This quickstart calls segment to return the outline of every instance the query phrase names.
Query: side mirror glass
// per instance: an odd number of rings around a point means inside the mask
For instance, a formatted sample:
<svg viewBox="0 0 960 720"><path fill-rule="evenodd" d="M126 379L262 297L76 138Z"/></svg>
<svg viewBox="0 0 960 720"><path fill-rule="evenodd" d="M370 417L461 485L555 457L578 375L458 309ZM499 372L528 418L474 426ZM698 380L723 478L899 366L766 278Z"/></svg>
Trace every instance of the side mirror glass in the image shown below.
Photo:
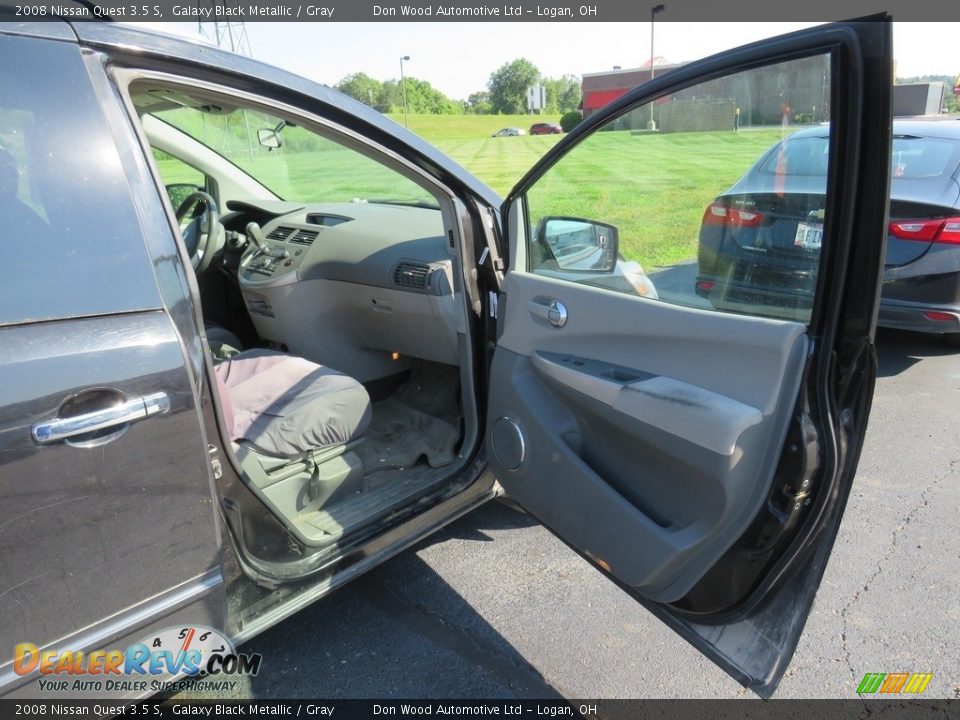
<svg viewBox="0 0 960 720"><path fill-rule="evenodd" d="M187 183L175 183L166 186L165 188L170 200L171 206L175 209L179 208L186 198L198 191L204 189L193 184Z"/></svg>
<svg viewBox="0 0 960 720"><path fill-rule="evenodd" d="M547 217L540 221L536 235L542 249L548 250L555 260L559 269L578 272L605 273L612 273L617 265L619 240L617 227L605 223L577 218L567 217Z"/></svg>

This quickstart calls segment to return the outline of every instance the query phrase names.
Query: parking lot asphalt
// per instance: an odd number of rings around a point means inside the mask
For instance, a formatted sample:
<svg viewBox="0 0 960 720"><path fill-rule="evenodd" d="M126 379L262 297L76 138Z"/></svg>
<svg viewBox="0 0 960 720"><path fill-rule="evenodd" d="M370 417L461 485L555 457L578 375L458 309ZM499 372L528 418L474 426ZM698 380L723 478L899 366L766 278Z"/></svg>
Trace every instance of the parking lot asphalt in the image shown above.
<svg viewBox="0 0 960 720"><path fill-rule="evenodd" d="M261 675L242 681L233 694L238 697L387 698L732 698L752 695L643 610L529 516L494 501L248 643L244 650L263 653ZM926 696L960 698L960 567L957 522L960 494L960 354L949 351L935 339L902 333L880 332L880 372L867 439L851 499L806 631L776 697L852 697L864 672L933 672Z"/></svg>

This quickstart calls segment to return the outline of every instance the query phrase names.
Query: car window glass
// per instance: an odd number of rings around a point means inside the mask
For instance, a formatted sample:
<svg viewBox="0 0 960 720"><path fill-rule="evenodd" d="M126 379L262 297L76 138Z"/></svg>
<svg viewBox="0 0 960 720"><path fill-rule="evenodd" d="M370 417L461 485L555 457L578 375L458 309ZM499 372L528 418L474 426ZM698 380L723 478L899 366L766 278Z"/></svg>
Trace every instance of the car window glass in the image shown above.
<svg viewBox="0 0 960 720"><path fill-rule="evenodd" d="M0 286L5 301L0 304L0 325L159 307L158 291L115 144L92 91L77 46L45 40L0 36L0 67L17 68L17 73L6 73L0 88L0 215L3 219L2 240L5 260L0 266Z"/></svg>
<svg viewBox="0 0 960 720"><path fill-rule="evenodd" d="M169 197L172 207L176 210L188 196L197 190L203 190L206 186L206 179L203 173L172 155L163 151L153 148L152 150L161 178Z"/></svg>
<svg viewBox="0 0 960 720"><path fill-rule="evenodd" d="M831 142L823 126L830 118L830 56L823 54L741 72L682 89L621 114L573 147L527 191L528 271L701 309L809 321L823 236L826 181Z"/></svg>
<svg viewBox="0 0 960 720"><path fill-rule="evenodd" d="M955 171L960 160L960 144L951 139L931 137L922 137L906 135L895 135L892 142L891 173L893 178L932 178L949 176Z"/></svg>
<svg viewBox="0 0 960 720"><path fill-rule="evenodd" d="M432 195L415 183L379 162L336 141L252 108L236 108L229 111L211 112L209 104L201 105L183 106L155 112L155 117L179 129L231 162L282 199L300 202L374 202L387 200L395 202L437 204Z"/></svg>
<svg viewBox="0 0 960 720"><path fill-rule="evenodd" d="M892 177L897 178L929 178L944 177L952 174L957 165L960 148L956 142L948 139L907 135L894 136L892 147ZM828 168L828 137L826 132L819 135L788 137L766 156L760 167L760 172L770 174L785 173L795 176L800 175L826 177Z"/></svg>

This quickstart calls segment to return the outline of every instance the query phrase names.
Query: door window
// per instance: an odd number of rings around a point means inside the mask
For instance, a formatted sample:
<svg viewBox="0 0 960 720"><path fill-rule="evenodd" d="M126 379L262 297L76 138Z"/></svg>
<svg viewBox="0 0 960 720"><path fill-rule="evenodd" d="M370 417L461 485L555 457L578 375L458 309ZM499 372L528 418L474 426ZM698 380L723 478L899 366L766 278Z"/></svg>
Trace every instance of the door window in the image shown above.
<svg viewBox="0 0 960 720"><path fill-rule="evenodd" d="M152 152L172 207L176 210L182 204L184 200L197 190L205 190L207 185L206 178L203 173L174 156L153 147Z"/></svg>
<svg viewBox="0 0 960 720"><path fill-rule="evenodd" d="M4 220L0 236L5 260L0 266L0 283L5 300L0 305L0 325L6 324L154 308L159 306L158 292L126 179L112 138L105 123L76 47L64 43L4 36L0 40L0 67L17 68L17 72L5 73L0 84L0 217Z"/></svg>
<svg viewBox="0 0 960 720"><path fill-rule="evenodd" d="M831 143L829 135L830 59L825 53L713 79L675 92L616 116L572 149L530 188L526 196L529 226L528 271L696 308L809 321L823 238L827 174Z"/></svg>

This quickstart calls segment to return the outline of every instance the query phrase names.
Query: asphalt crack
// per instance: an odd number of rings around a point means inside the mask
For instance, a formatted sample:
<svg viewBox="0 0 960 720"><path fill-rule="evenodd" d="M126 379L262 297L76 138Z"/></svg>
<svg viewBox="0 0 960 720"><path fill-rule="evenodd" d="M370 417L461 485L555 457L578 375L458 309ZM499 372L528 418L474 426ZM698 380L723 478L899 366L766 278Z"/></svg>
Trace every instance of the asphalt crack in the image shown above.
<svg viewBox="0 0 960 720"><path fill-rule="evenodd" d="M920 494L918 502L913 507L894 528L888 548L877 562L876 566L868 578L850 597L840 611L842 625L841 634L842 647L846 664L853 682L857 683L858 675L854 668L848 641L848 615L851 608L869 588L883 570L884 565L895 553L901 535L920 512L929 506L929 494L942 483L953 474L959 460L951 460L946 472L941 476L931 481Z"/></svg>

